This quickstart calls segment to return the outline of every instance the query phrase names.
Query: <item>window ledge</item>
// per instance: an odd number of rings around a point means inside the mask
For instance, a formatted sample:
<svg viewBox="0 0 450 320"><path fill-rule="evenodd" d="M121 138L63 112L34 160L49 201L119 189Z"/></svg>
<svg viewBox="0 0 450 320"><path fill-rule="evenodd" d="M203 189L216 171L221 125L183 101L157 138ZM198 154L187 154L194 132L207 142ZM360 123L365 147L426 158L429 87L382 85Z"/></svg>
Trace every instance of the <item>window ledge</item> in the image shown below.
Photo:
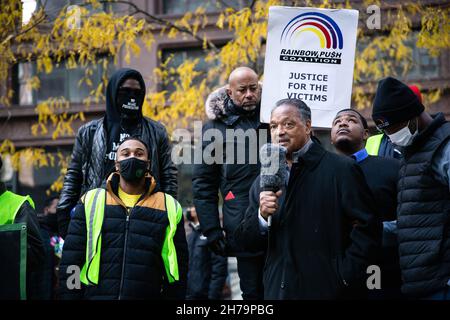
<svg viewBox="0 0 450 320"><path fill-rule="evenodd" d="M0 106L0 118L6 118L29 117L33 117L37 115L35 110L36 106L34 105L23 106L17 105L13 105L9 107ZM91 106L87 107L83 104L71 104L68 111L69 114L78 112L82 111L88 114L92 113L105 112L105 105L103 104L89 105Z"/></svg>

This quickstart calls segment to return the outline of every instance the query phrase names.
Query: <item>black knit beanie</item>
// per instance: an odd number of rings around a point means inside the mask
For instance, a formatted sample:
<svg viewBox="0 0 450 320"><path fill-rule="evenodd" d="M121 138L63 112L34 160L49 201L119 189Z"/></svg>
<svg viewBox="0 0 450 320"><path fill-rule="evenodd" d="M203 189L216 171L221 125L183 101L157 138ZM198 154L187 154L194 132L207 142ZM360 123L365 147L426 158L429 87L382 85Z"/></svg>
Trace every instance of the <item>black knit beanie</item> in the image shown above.
<svg viewBox="0 0 450 320"><path fill-rule="evenodd" d="M379 81L377 90L373 105L372 118L375 124L379 129L383 129L389 126L400 122L407 121L419 115L424 111L424 107L412 90L408 86L396 79L391 77L388 77Z"/></svg>

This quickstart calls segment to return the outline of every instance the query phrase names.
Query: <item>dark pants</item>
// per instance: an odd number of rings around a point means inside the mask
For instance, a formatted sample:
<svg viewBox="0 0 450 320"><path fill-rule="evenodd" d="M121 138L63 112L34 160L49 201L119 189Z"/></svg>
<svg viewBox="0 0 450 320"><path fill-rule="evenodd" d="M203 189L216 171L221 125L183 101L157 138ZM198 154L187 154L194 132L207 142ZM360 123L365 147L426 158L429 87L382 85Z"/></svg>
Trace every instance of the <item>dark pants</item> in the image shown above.
<svg viewBox="0 0 450 320"><path fill-rule="evenodd" d="M265 260L265 256L249 257L237 257L237 265L238 273L240 280L240 287L242 292L242 296L244 300L261 300L264 298L263 279L263 271Z"/></svg>

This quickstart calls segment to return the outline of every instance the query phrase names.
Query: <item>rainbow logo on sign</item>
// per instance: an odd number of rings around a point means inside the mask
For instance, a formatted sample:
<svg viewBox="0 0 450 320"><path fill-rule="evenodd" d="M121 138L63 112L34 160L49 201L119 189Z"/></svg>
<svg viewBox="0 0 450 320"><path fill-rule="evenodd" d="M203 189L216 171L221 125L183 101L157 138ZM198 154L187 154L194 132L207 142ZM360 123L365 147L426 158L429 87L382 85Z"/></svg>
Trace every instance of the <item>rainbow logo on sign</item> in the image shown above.
<svg viewBox="0 0 450 320"><path fill-rule="evenodd" d="M321 48L343 49L343 38L341 30L334 20L324 14L316 12L310 12L301 14L293 18L285 27L281 35L280 41L284 41L290 43L298 38L303 32L313 32L319 39Z"/></svg>

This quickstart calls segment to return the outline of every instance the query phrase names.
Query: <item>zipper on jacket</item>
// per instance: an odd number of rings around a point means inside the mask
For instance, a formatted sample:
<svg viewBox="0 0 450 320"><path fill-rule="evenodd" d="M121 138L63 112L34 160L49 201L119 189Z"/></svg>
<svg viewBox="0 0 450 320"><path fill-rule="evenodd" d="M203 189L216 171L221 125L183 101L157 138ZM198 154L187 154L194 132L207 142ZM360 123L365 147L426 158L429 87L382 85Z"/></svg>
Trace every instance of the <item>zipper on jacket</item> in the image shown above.
<svg viewBox="0 0 450 320"><path fill-rule="evenodd" d="M125 233L124 248L123 253L122 266L120 282L119 293L118 300L121 300L122 296L122 292L124 279L125 263L126 254L127 246L127 242L129 226L129 220L131 212L129 211L128 210L126 218Z"/></svg>

